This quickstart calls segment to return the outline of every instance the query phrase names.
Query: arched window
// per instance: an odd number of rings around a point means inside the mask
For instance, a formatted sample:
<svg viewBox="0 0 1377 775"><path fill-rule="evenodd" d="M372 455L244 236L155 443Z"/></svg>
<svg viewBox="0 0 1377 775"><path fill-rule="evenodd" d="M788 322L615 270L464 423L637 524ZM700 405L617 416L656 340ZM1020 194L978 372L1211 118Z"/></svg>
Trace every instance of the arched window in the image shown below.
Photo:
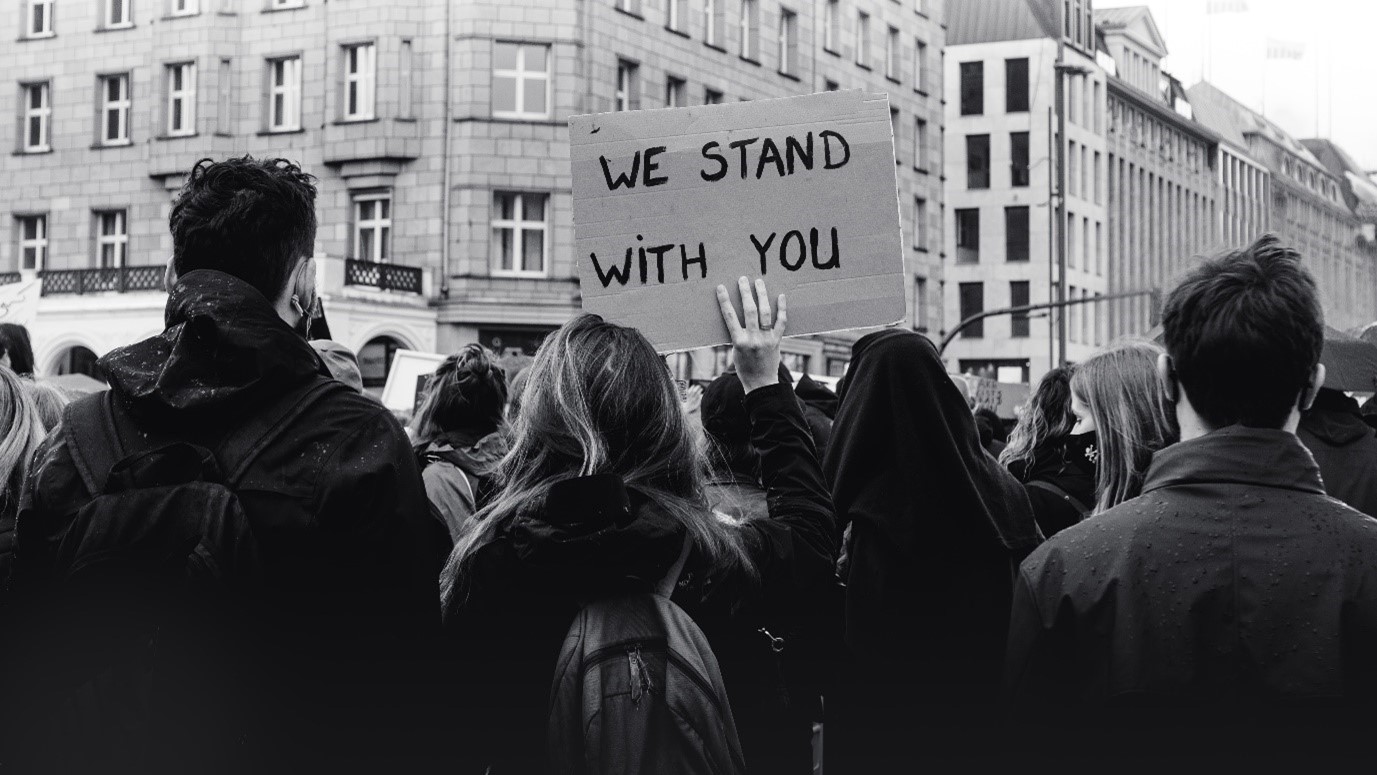
<svg viewBox="0 0 1377 775"><path fill-rule="evenodd" d="M361 348L358 354L358 359L364 388L381 390L385 385L397 350L406 348L401 342L391 336L380 336L372 339Z"/></svg>
<svg viewBox="0 0 1377 775"><path fill-rule="evenodd" d="M92 377L96 379L101 379L96 370L96 363L98 356L91 350L83 346L78 345L69 348L59 355L54 370L56 375L80 374Z"/></svg>

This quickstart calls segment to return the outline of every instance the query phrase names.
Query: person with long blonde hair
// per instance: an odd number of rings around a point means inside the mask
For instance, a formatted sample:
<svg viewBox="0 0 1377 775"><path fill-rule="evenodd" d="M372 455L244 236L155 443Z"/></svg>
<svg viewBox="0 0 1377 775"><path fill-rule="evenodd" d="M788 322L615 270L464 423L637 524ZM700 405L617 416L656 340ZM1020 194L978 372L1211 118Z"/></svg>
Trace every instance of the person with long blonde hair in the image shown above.
<svg viewBox="0 0 1377 775"><path fill-rule="evenodd" d="M13 554L16 519L21 493L36 453L46 435L43 421L23 381L8 367L0 366L0 589L8 578Z"/></svg>
<svg viewBox="0 0 1377 775"><path fill-rule="evenodd" d="M798 400L778 376L780 341L788 319L783 295L773 307L761 281L752 289L743 277L739 284L744 319L740 322L725 288L718 287L718 302L733 342L734 357L769 503L769 518L742 523L717 517L706 500L707 460L681 409L678 391L663 360L640 332L589 314L577 316L547 338L536 353L511 431L510 450L496 470L496 498L474 516L473 528L458 539L441 577L442 601L453 661L464 670L459 727L473 736L464 750L495 773L546 771L554 751L547 746L552 671L571 621L592 601L668 589L672 598L703 630L721 667L748 771L771 772L796 747L807 761L810 725L779 730L787 711L741 704L755 684L779 669L764 629L814 611L833 582L837 548L831 502Z"/></svg>
<svg viewBox="0 0 1377 775"><path fill-rule="evenodd" d="M1098 514L1140 494L1153 454L1175 442L1179 434L1172 401L1156 367L1162 348L1147 342L1134 341L1110 346L1077 365L1071 384L1073 412L1077 420L1072 435L1095 432L1097 456L1096 497L1094 513Z"/></svg>

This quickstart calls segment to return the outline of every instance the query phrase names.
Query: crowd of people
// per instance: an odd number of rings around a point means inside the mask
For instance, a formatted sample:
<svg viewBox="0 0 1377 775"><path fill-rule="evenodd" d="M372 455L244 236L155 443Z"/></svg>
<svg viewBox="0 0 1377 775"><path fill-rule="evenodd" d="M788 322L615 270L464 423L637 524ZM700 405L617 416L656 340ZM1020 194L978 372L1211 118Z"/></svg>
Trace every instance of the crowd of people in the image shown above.
<svg viewBox="0 0 1377 775"><path fill-rule="evenodd" d="M74 399L36 379L26 332L0 325L0 764L17 772L372 771L507 773L878 773L1053 762L1065 770L1143 759L1190 763L1358 755L1377 687L1377 438L1350 395L1325 387L1323 311L1301 256L1270 237L1195 265L1165 301L1163 344L1124 341L1042 377L1009 434L998 416L977 412L927 337L891 327L861 336L835 392L780 365L789 309L758 280L718 289L718 307L731 338L733 371L686 395L641 333L585 313L552 333L522 372L508 375L491 352L470 344L438 366L415 415L401 420L367 395L347 349L307 337L318 309L311 256L315 232L313 180L289 161L244 158L196 164L172 210L166 331L99 360L109 390Z"/></svg>

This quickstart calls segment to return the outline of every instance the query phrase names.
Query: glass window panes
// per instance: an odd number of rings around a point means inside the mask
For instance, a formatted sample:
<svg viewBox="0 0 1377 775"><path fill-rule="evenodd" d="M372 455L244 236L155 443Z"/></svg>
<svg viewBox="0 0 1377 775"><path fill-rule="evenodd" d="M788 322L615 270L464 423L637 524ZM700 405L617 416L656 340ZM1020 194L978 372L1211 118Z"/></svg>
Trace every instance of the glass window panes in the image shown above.
<svg viewBox="0 0 1377 775"><path fill-rule="evenodd" d="M102 98L101 115L101 141L106 144L122 144L130 141L129 128L130 104L129 76L125 74L100 77Z"/></svg>
<svg viewBox="0 0 1377 775"><path fill-rule="evenodd" d="M508 192L495 192L493 228L494 245L493 272L499 274L519 274L544 275L547 271L546 246L548 235L547 211L549 195L542 193Z"/></svg>
<svg viewBox="0 0 1377 775"><path fill-rule="evenodd" d="M492 108L494 117L530 119L544 119L549 117L549 46L544 44L497 42L494 48L493 98Z"/></svg>

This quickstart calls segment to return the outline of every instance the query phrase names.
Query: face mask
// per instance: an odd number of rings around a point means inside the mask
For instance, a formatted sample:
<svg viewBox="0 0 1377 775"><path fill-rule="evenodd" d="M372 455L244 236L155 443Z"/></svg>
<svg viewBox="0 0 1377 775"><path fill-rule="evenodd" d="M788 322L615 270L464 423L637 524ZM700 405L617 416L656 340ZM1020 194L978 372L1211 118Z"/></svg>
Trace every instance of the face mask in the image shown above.
<svg viewBox="0 0 1377 775"><path fill-rule="evenodd" d="M1066 459L1070 462L1092 468L1096 468L1099 457L1099 452L1097 444L1097 435L1095 431L1067 436L1066 449Z"/></svg>
<svg viewBox="0 0 1377 775"><path fill-rule="evenodd" d="M310 341L310 331L313 320L317 315L320 306L318 297L313 299L308 305L303 305L295 294L293 298L293 305L299 311L301 315L294 329L302 338Z"/></svg>

